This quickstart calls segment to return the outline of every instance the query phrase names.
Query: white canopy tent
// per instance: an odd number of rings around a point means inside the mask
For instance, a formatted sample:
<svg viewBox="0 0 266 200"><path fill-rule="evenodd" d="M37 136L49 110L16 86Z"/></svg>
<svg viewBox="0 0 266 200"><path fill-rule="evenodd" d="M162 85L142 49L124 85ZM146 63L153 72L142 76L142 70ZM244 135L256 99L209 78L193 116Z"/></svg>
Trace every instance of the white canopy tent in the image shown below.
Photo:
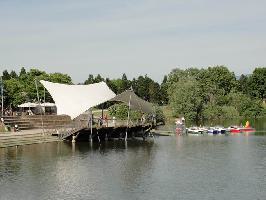
<svg viewBox="0 0 266 200"><path fill-rule="evenodd" d="M111 91L104 81L103 82L87 85L69 85L49 82L42 80L39 82L41 82L51 95L57 107L57 114L64 114L68 115L73 119L81 114L91 108L107 101L115 97L115 93Z"/></svg>
<svg viewBox="0 0 266 200"><path fill-rule="evenodd" d="M46 103L42 103L41 106L44 107L55 107L57 105L55 103L45 102Z"/></svg>
<svg viewBox="0 0 266 200"><path fill-rule="evenodd" d="M39 105L37 103L28 102L18 105L18 107L23 108L31 108L36 107Z"/></svg>

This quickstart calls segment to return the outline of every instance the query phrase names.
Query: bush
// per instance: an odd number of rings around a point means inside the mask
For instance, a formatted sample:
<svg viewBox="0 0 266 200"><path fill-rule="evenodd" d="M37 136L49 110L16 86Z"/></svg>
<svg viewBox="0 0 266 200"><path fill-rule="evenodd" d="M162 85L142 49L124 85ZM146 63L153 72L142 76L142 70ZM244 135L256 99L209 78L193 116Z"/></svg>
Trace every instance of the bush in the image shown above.
<svg viewBox="0 0 266 200"><path fill-rule="evenodd" d="M223 106L222 108L223 118L226 119L234 119L239 117L239 113L235 107L231 106Z"/></svg>
<svg viewBox="0 0 266 200"><path fill-rule="evenodd" d="M165 117L163 111L159 106L155 106L155 115L156 121L157 123L161 123L165 124Z"/></svg>
<svg viewBox="0 0 266 200"><path fill-rule="evenodd" d="M124 104L115 104L111 106L108 110L110 115L113 117L113 116L117 118L117 119L126 120L128 116L128 106ZM139 111L134 110L130 110L130 119L132 120L136 120L141 118L141 112Z"/></svg>

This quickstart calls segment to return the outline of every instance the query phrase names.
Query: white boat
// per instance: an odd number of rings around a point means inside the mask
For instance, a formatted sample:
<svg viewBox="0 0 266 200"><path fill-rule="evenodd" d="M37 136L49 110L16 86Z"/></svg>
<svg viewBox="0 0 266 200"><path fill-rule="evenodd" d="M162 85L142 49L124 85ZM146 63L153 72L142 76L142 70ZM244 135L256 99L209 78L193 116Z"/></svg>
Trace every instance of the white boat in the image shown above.
<svg viewBox="0 0 266 200"><path fill-rule="evenodd" d="M195 135L201 135L205 133L206 131L207 133L207 129L203 127L191 127L187 129L188 134Z"/></svg>

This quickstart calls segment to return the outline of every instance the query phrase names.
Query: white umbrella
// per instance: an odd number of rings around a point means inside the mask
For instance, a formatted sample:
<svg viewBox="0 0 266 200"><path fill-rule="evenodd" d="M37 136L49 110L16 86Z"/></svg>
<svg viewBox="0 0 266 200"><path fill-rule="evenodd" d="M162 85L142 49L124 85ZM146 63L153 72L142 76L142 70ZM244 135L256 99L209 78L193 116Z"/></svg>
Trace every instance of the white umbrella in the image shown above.
<svg viewBox="0 0 266 200"><path fill-rule="evenodd" d="M17 106L19 107L26 108L24 107L28 108L33 107L37 107L38 105L38 104L30 102L25 102L27 103L24 103L20 105Z"/></svg>
<svg viewBox="0 0 266 200"><path fill-rule="evenodd" d="M55 107L57 105L55 103L51 103L47 102L48 103L42 103L41 106L44 107Z"/></svg>

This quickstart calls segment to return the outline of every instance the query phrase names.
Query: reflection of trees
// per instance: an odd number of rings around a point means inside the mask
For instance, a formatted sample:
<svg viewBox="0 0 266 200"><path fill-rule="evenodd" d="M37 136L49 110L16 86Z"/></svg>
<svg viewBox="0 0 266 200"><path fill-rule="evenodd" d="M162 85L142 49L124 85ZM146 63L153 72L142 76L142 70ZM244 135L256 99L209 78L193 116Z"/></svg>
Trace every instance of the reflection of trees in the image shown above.
<svg viewBox="0 0 266 200"><path fill-rule="evenodd" d="M22 146L5 148L0 148L0 178L21 174L25 175L26 174L33 174L37 180L39 176L35 176L37 174L43 169L48 166L50 167L54 166L52 163L61 156L69 155L69 152L71 152L71 149L63 143L45 143L41 144L38 144ZM49 173L48 169L45 173ZM52 171L54 170L49 170Z"/></svg>
<svg viewBox="0 0 266 200"><path fill-rule="evenodd" d="M120 175L121 179L123 185L127 187L132 187L142 181L139 180L143 178L145 179L146 175L145 175L148 171L150 174L153 168L153 166L152 168L155 153L156 145L154 145L154 142L149 142L138 141L134 142L128 142L126 151L124 151L124 159L120 164L120 170L121 168Z"/></svg>
<svg viewBox="0 0 266 200"><path fill-rule="evenodd" d="M77 143L75 149L78 150L79 156L85 159L92 158L91 162L97 163L98 168L96 173L102 170L102 172L107 180L110 178L114 181L119 182L115 186L110 184L110 187L117 187L118 184L126 187L130 187L138 183L145 173L150 172L152 168L156 146L155 141L130 140L126 142L123 140L113 141L107 141L100 144L94 142L91 146L88 142L84 143ZM87 169L93 171L96 169ZM101 188L106 186L101 185ZM96 156L97 160L94 160ZM107 188L102 188L103 190Z"/></svg>

